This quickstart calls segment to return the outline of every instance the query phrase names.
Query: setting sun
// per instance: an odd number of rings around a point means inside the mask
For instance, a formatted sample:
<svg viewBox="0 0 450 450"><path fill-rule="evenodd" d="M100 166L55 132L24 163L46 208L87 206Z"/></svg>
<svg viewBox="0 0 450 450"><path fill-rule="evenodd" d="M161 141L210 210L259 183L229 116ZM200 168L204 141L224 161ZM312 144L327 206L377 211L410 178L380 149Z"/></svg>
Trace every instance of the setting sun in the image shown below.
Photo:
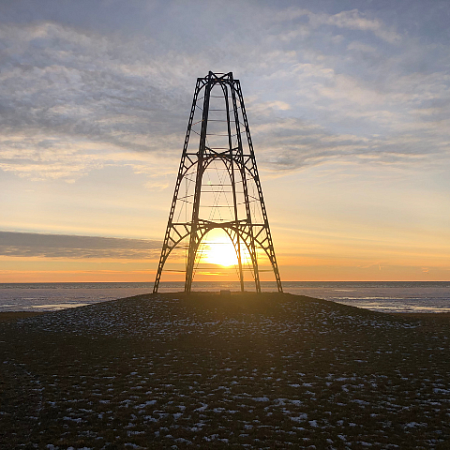
<svg viewBox="0 0 450 450"><path fill-rule="evenodd" d="M234 245L229 237L219 232L211 232L204 241L203 247L200 251L202 262L218 265L225 267L229 267L237 265L238 261ZM247 264L250 260L247 250L243 244L241 245L242 263Z"/></svg>

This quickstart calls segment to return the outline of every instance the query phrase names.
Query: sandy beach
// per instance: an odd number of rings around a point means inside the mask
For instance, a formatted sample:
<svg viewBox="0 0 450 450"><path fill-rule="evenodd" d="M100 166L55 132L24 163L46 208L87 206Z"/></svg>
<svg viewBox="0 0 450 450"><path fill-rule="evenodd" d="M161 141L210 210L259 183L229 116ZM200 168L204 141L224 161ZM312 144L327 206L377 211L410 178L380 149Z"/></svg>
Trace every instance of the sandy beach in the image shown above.
<svg viewBox="0 0 450 450"><path fill-rule="evenodd" d="M450 332L448 314L410 314L391 315L363 310L322 300L286 294L240 295L223 296L204 293L186 297L182 294L145 295L61 311L28 316L15 313L1 314L0 334L1 378L1 448L79 448L102 449L125 448L324 448L446 448L450 434L448 408L450 400L450 351L448 343Z"/></svg>

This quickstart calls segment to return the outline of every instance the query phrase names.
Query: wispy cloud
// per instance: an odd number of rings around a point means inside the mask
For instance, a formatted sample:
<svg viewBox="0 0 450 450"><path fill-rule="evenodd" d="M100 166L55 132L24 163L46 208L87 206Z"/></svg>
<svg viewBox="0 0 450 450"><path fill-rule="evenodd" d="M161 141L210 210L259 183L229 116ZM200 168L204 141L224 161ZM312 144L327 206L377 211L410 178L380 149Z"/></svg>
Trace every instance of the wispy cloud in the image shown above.
<svg viewBox="0 0 450 450"><path fill-rule="evenodd" d="M285 22L288 21L295 21L296 19L307 18L307 27L303 24L297 33L289 31L291 37L299 35L305 34L305 29L314 29L323 26L333 26L339 28L350 30L357 30L365 32L370 32L385 41L392 43L401 41L401 36L393 30L388 28L381 20L375 17L370 17L356 9L340 12L336 14L316 13L309 10L295 7L291 7L278 13L274 19Z"/></svg>
<svg viewBox="0 0 450 450"><path fill-rule="evenodd" d="M303 167L302 160L312 164L346 157L371 156L379 161L392 162L393 145L400 145L397 154L414 156L449 155L450 79L448 75L449 48L422 43L418 35L405 37L395 22L390 23L373 9L367 12L352 8L334 13L319 11L309 4L284 8L276 4L263 6L256 2L231 2L226 12L216 3L193 2L188 9L183 2L133 4L125 11L110 4L87 6L88 15L67 2L55 10L53 1L42 1L39 10L31 3L26 3L32 12L28 19L10 5L1 7L0 38L2 44L0 69L0 169L36 180L61 178L72 182L95 169L118 162L132 166L137 172L149 174L149 185L166 186L161 181L150 179L155 169L176 172L195 79L210 70L233 70L242 81L245 96L251 100L248 104L250 123L256 143L261 143L261 166L269 170ZM214 46L204 37L214 32ZM191 26L190 17L203 26ZM263 156L264 152L279 156L275 158Z"/></svg>

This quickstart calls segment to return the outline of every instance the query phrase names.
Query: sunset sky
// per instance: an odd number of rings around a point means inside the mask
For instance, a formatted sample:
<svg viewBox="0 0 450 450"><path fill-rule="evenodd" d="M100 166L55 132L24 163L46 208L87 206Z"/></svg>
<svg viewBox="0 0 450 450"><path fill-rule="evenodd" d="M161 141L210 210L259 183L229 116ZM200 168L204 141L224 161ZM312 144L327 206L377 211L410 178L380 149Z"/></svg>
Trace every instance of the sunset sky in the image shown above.
<svg viewBox="0 0 450 450"><path fill-rule="evenodd" d="M196 80L209 72L231 72L241 82L282 280L450 280L450 1L253 0L225 1L17 0L0 2L0 282L79 281L153 281L171 202Z"/></svg>

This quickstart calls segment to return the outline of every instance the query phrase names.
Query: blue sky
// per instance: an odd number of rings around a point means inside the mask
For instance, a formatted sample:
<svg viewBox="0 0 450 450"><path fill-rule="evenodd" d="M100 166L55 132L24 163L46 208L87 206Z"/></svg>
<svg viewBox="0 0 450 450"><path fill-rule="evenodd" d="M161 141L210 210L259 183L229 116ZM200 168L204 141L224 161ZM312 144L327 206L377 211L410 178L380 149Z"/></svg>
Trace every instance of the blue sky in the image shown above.
<svg viewBox="0 0 450 450"><path fill-rule="evenodd" d="M242 1L238 2L194 1L40 1L0 3L0 206L3 212L0 221L0 273L2 281L21 280L30 273L61 281L72 270L81 279L85 270L98 278L119 276L123 279L153 279L157 251L151 243L147 259L142 256L141 239L159 242L163 237L196 78L210 71L232 72L241 81L282 276L286 279L448 279L450 267L449 159L450 155L450 5L448 1ZM101 238L136 239L136 254L119 260L116 253L73 251L93 244L87 241L77 248L71 236L88 236ZM58 256L47 248L38 234L66 236L67 252Z"/></svg>

